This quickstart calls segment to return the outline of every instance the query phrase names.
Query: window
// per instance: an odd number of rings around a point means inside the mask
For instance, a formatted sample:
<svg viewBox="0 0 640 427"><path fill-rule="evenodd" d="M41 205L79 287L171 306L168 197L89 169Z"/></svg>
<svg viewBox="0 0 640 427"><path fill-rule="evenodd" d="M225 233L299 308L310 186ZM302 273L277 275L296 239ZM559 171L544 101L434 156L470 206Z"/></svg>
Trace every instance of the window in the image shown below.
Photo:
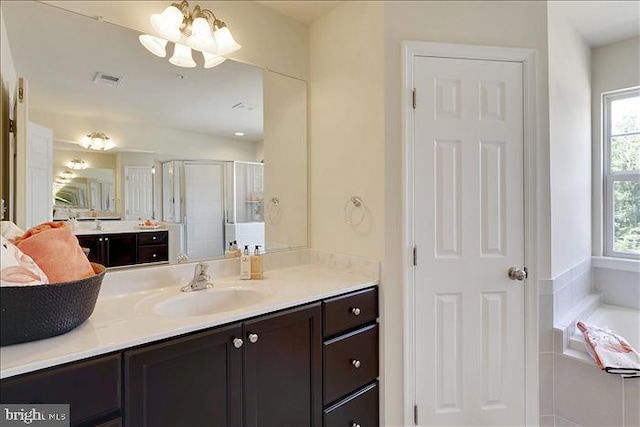
<svg viewBox="0 0 640 427"><path fill-rule="evenodd" d="M605 94L603 100L604 162L604 252L606 256L633 258L640 259L640 87L627 90Z"/></svg>

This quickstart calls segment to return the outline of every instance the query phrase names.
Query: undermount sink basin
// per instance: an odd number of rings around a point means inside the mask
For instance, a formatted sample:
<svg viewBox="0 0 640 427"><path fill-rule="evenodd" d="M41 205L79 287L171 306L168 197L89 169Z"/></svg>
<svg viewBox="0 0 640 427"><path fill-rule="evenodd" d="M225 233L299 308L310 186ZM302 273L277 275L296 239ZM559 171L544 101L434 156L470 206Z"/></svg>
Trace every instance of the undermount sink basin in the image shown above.
<svg viewBox="0 0 640 427"><path fill-rule="evenodd" d="M208 315L235 310L254 305L262 301L265 296L262 292L252 289L235 287L233 288L216 288L200 291L196 291L182 294L156 304L152 309L157 315L170 317L199 316Z"/></svg>

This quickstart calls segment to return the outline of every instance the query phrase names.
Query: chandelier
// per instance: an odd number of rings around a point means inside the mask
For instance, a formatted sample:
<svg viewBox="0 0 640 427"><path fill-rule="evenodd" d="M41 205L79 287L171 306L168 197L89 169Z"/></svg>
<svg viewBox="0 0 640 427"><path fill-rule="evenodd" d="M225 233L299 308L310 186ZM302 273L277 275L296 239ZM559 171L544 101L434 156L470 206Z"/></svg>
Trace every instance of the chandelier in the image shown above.
<svg viewBox="0 0 640 427"><path fill-rule="evenodd" d="M114 147L113 143L107 135L101 132L92 132L85 136L80 142L81 146L88 149L98 150L102 150L106 151Z"/></svg>
<svg viewBox="0 0 640 427"><path fill-rule="evenodd" d="M143 46L153 54L163 58L167 55L166 46L169 41L173 42L175 46L169 62L177 66L191 68L196 66L192 53L192 49L201 52L204 58L204 68L211 68L222 63L226 60L225 56L241 48L239 44L235 41L225 23L217 18L210 9L201 9L198 4L191 10L188 1L184 0L179 3L173 3L160 14L153 14L150 18L151 26L160 37L147 34L140 35L139 39Z"/></svg>
<svg viewBox="0 0 640 427"><path fill-rule="evenodd" d="M75 170L82 170L87 168L88 164L84 161L80 159L74 159L70 161L65 165L70 169Z"/></svg>

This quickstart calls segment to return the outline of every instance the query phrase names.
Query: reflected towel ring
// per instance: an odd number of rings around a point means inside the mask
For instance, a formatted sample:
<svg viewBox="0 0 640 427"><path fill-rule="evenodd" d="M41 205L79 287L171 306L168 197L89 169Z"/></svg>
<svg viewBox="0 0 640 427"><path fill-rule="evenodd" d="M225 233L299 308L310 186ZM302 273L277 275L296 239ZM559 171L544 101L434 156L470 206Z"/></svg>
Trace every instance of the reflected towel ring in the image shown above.
<svg viewBox="0 0 640 427"><path fill-rule="evenodd" d="M273 197L268 201L267 206L267 215L269 219L272 224L279 222L280 216L280 202L277 197Z"/></svg>
<svg viewBox="0 0 640 427"><path fill-rule="evenodd" d="M350 197L344 205L344 219L346 223L354 227L360 225L363 221L365 217L366 208L364 202L361 197L355 196ZM359 215L355 220L351 220L355 210L359 210ZM349 208L350 204L354 205L350 210Z"/></svg>

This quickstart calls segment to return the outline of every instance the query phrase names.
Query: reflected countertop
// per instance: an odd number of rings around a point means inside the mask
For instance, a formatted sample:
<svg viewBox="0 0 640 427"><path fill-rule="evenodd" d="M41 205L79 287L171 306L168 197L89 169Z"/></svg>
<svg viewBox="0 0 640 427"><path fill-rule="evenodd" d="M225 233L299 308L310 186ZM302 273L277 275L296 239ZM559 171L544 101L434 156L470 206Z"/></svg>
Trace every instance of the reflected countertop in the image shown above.
<svg viewBox="0 0 640 427"><path fill-rule="evenodd" d="M214 280L214 290L240 286L258 291L263 294L263 298L257 303L239 309L206 315L169 317L158 315L153 309L155 304L185 294L180 292L181 282L176 280L175 285L145 289L127 293L101 292L93 314L86 322L68 333L52 338L0 348L0 379L116 351L167 338L238 321L376 285L379 281L362 275L328 268L313 264L270 271L266 271L263 280L240 280L236 277ZM113 282L117 280L119 289L126 289L127 273L116 273L111 280L105 276L105 282ZM134 272L129 279L134 284L137 278ZM182 271L186 271L184 266L175 266ZM210 290L196 291L202 295Z"/></svg>

